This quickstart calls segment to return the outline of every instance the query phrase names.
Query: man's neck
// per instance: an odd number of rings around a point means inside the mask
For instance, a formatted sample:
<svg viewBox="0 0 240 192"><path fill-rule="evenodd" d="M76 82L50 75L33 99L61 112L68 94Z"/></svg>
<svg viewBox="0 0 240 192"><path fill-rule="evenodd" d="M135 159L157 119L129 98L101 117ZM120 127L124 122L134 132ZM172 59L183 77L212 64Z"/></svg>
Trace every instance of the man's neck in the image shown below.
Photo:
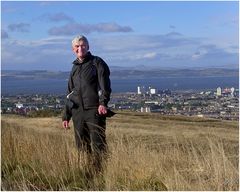
<svg viewBox="0 0 240 192"><path fill-rule="evenodd" d="M78 60L81 64L83 62L85 58L78 58Z"/></svg>
<svg viewBox="0 0 240 192"><path fill-rule="evenodd" d="M81 58L79 57L77 58L79 62L79 63L83 63L86 58L90 55L92 54L89 52L85 55L85 56Z"/></svg>

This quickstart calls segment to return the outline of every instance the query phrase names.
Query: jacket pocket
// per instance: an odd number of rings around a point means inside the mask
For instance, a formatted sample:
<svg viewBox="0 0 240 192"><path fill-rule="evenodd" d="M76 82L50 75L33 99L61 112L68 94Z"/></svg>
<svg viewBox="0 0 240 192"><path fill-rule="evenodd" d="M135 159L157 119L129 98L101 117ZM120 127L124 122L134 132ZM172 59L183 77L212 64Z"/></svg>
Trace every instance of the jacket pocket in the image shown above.
<svg viewBox="0 0 240 192"><path fill-rule="evenodd" d="M67 97L72 103L73 101L74 106L78 106L76 107L80 106L81 102L80 96L76 91L72 91L70 94L69 93Z"/></svg>

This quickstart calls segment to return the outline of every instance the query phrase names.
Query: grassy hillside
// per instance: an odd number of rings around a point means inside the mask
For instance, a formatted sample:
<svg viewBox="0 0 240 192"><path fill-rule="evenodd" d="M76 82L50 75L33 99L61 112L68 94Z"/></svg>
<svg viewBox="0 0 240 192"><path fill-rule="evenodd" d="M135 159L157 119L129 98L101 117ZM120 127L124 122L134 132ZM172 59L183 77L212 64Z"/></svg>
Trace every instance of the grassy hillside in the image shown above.
<svg viewBox="0 0 240 192"><path fill-rule="evenodd" d="M102 175L96 177L90 182L85 173L87 164L84 152L79 157L75 147L72 123L70 130L62 130L61 125L61 119L56 117L50 118L29 118L7 115L2 115L1 146L2 154L2 190L193 190L239 190L238 159L239 145L238 122L171 116L163 116L156 114L128 113L120 113L107 121L107 136L109 147L109 157Z"/></svg>

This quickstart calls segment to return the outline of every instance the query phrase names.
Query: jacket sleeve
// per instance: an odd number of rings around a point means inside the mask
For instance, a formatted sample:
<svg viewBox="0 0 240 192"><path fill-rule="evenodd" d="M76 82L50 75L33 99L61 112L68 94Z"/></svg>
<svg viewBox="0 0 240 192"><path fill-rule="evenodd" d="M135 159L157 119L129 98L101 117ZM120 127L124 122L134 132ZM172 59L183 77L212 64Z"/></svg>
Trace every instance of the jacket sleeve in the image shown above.
<svg viewBox="0 0 240 192"><path fill-rule="evenodd" d="M110 95L112 90L111 89L110 72L108 65L100 58L98 58L97 66L98 76L98 81L100 89L100 93L101 93L99 96L99 104L102 105L107 106L108 103L110 99Z"/></svg>
<svg viewBox="0 0 240 192"><path fill-rule="evenodd" d="M72 117L71 106L69 102L70 102L66 97L65 104L62 117L62 121L70 121L71 117ZM68 82L67 95L71 92L73 88L72 73L71 71L70 76Z"/></svg>

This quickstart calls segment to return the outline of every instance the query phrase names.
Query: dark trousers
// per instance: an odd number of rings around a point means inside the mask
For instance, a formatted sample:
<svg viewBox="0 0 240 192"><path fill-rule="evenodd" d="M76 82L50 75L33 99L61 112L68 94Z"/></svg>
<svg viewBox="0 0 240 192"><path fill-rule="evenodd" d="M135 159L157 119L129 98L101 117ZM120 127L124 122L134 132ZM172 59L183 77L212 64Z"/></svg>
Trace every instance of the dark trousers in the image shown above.
<svg viewBox="0 0 240 192"><path fill-rule="evenodd" d="M93 164L100 169L101 169L102 158L106 155L107 147L105 129L106 131L106 117L104 117L98 114L98 110L96 109L89 109L85 110L80 107L78 108L73 108L72 111L72 118L74 126L75 137L77 148L82 151L84 151L91 155L93 160Z"/></svg>
<svg viewBox="0 0 240 192"><path fill-rule="evenodd" d="M74 125L75 138L76 142L77 148L81 150L85 150L90 153L94 152L95 153L106 151L106 136L105 132L106 126L106 118L102 116L99 115L97 109L89 109L85 110L80 107L76 109L73 109L72 113L72 117Z"/></svg>

